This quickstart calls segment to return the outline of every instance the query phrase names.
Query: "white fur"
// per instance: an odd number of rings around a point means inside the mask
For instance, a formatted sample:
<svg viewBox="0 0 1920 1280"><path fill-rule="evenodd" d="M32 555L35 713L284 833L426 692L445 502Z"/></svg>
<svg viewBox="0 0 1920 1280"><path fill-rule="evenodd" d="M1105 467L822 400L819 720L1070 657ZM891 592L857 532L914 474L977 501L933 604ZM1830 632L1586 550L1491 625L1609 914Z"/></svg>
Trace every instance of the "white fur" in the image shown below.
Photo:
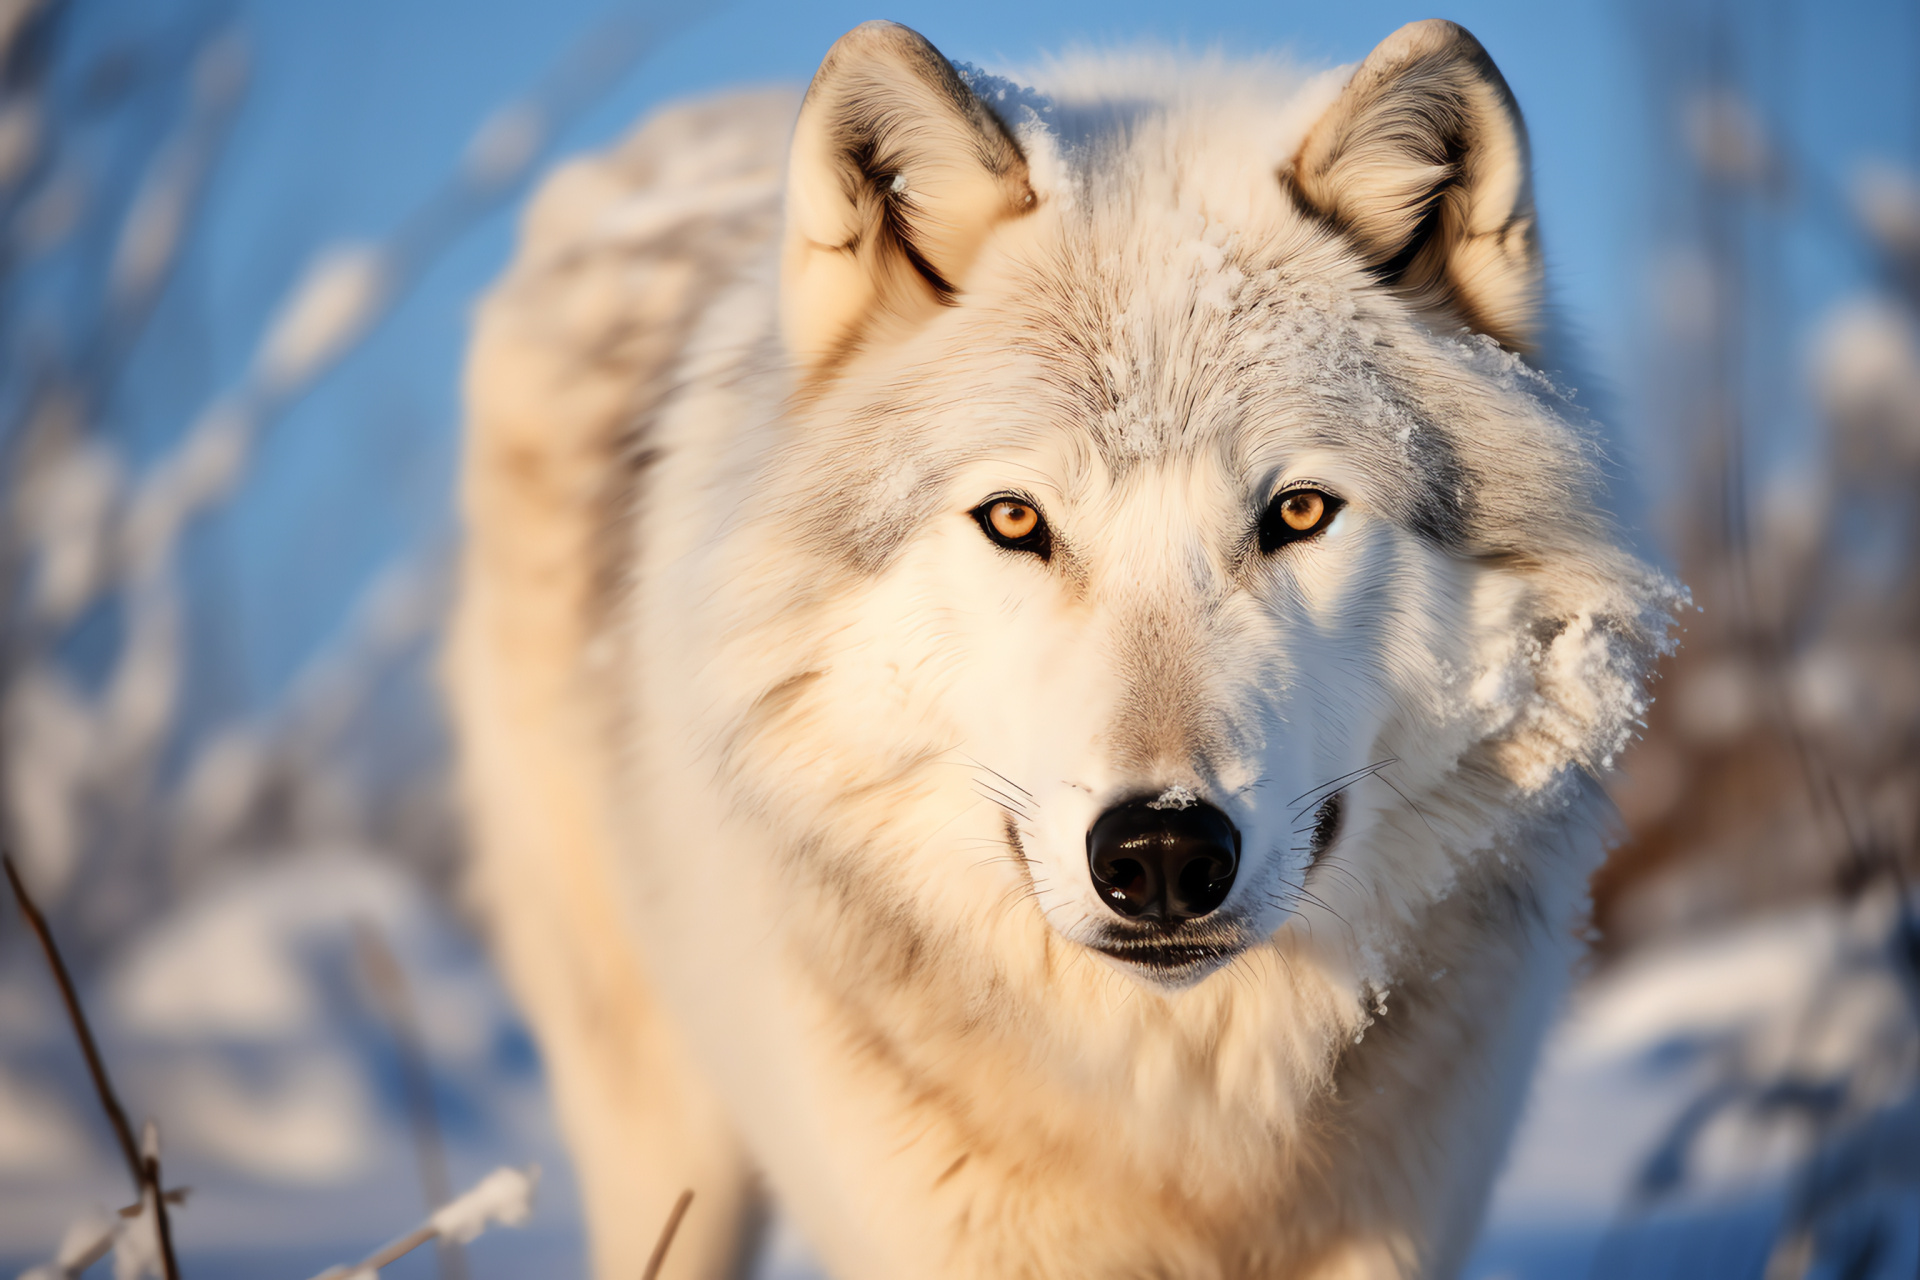
<svg viewBox="0 0 1920 1280"><path fill-rule="evenodd" d="M1013 120L1025 170L990 189L973 183L946 127L915 132L897 195L933 146L956 201L908 206L937 228L955 305L904 303L916 279L856 252L836 198L832 122L803 113L788 188L784 301L773 99L686 109L557 181L476 339L467 504L474 539L451 663L483 899L549 1061L586 1190L600 1275L633 1275L681 1184L699 1196L667 1274L719 1276L738 1263L760 1173L838 1277L1449 1276L1466 1251L1549 1005L1564 980L1605 813L1594 781L1639 715L1644 666L1663 638L1670 590L1619 549L1592 501L1589 452L1575 415L1533 367L1436 317L1442 295L1402 296L1371 281L1360 251L1296 209L1276 178L1340 99L1343 75L1165 64L1154 103L1099 141ZM1245 837L1233 898L1252 944L1181 980L1157 978L1087 948L1105 914L1087 871L1086 831L1105 806L1132 794L1218 804ZM1249 505L1300 482L1348 500L1324 535L1267 557L1247 550ZM1066 547L1047 563L990 545L968 510L1009 489L1035 500ZM1471 489L1469 547L1443 547L1408 523L1443 456ZM1298 799L1356 772L1332 859L1311 867ZM1098 102L1122 76L1095 63L1052 67L1061 109ZM864 28L835 57L896 56L903 36ZM612 237L623 201L655 210L650 237ZM629 482L613 458L643 448L650 462Z"/></svg>

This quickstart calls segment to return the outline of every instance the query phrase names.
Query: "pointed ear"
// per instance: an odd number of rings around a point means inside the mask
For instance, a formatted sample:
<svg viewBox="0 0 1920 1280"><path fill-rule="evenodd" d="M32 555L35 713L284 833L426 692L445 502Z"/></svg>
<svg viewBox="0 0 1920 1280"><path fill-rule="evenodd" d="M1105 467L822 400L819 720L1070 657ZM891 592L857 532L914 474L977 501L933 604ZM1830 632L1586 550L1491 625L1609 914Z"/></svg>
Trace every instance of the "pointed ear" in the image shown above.
<svg viewBox="0 0 1920 1280"><path fill-rule="evenodd" d="M788 349L810 370L828 364L878 322L923 320L933 309L953 302L982 243L997 224L1034 206L1026 158L1002 121L977 97L943 56L919 34L893 23L869 22L844 35L830 50L808 90L796 128L790 159L782 265L781 320Z"/></svg>
<svg viewBox="0 0 1920 1280"><path fill-rule="evenodd" d="M1336 102L1313 127L1284 177L1301 205L1332 222L1356 243L1379 278L1403 291L1416 306L1446 312L1511 348L1527 350L1538 338L1543 269L1536 230L1526 129L1510 89L1477 39L1455 23L1433 20L1408 24L1391 35L1364 60Z"/></svg>

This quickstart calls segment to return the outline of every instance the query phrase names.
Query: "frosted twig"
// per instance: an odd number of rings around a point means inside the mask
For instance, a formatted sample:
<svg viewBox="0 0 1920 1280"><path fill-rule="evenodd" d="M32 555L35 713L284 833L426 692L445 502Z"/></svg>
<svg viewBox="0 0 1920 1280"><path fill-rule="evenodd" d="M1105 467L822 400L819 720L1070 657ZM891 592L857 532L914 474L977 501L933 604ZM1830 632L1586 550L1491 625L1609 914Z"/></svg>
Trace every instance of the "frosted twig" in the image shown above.
<svg viewBox="0 0 1920 1280"><path fill-rule="evenodd" d="M59 358L52 391L29 399L31 453L16 484L21 512L21 551L33 554L37 572L28 615L10 638L15 688L27 677L72 696L24 703L31 710L62 710L69 737L87 748L58 755L20 750L7 763L11 791L32 796L23 852L72 878L74 856L98 842L132 846L154 797L159 755L170 747L189 677L179 565L183 540L196 522L245 483L262 437L315 383L366 340L460 236L523 188L568 123L596 101L683 15L653 16L635 7L589 29L564 58L528 90L481 122L464 158L385 234L360 243L324 242L263 325L254 357L235 380L216 390L164 453L131 482L118 456L84 429L90 403L106 393L82 393L76 375L109 383L113 362L133 341L182 249L197 199L245 78L245 49L229 34L204 45L196 64L190 116L151 165L113 244L94 353ZM109 595L124 599L126 625L107 677L87 693L65 681L49 656L63 629ZM306 706L320 713L289 726L306 747L322 750L356 703L351 699ZM0 577L8 577L14 549L0 536ZM362 694L371 681L349 671L350 692ZM341 662L320 666L337 676Z"/></svg>
<svg viewBox="0 0 1920 1280"><path fill-rule="evenodd" d="M11 478L19 519L0 535L0 578L10 579L33 561L33 585L7 618L9 721L18 706L52 709L21 691L60 685L59 662L50 656L66 627L126 576L121 561L129 505L122 458L88 427L91 416L113 401L115 386L183 249L245 86L247 51L241 35L231 27L200 43L189 72L191 92L185 117L166 135L113 226L90 217L105 243L84 242L73 251L107 264L97 304L82 313L72 338L29 357L10 349L20 386L32 388L20 401L22 440ZM85 747L40 760L31 745L46 724L9 724L8 786L26 813L20 833L23 854L41 865L40 890L58 900L75 858L100 828L109 828L105 843L120 844L122 831L145 829L137 811L148 797L154 758L173 722L178 688L179 611L168 592L147 590L129 604L125 641L101 693L62 698L67 742ZM42 166L57 174L71 168L49 119ZM38 76L51 74L49 45L42 37L28 55ZM72 6L42 5L49 21ZM193 461L206 471L204 447Z"/></svg>
<svg viewBox="0 0 1920 1280"><path fill-rule="evenodd" d="M504 1166L495 1169L466 1192L439 1208L424 1222L353 1265L332 1267L316 1276L313 1280L364 1280L411 1251L437 1238L464 1245L477 1237L491 1224L519 1226L529 1217L540 1170L536 1164L520 1169Z"/></svg>
<svg viewBox="0 0 1920 1280"><path fill-rule="evenodd" d="M345 631L338 641L316 657L291 682L278 714L280 736L308 755L322 755L347 727L372 695L381 673L409 647L429 635L445 613L455 558L451 542L438 542L385 568L354 605Z"/></svg>
<svg viewBox="0 0 1920 1280"><path fill-rule="evenodd" d="M360 965L399 1050L422 1187L429 1206L447 1202L451 1192L444 1147L437 1115L431 1078L418 1021L404 972L378 929L364 919L356 923L356 948ZM438 1252L442 1280L464 1280L466 1269L459 1241L442 1236Z"/></svg>
<svg viewBox="0 0 1920 1280"><path fill-rule="evenodd" d="M358 346L397 305L459 234L518 190L564 125L591 105L648 51L668 26L621 16L592 29L534 91L501 107L480 124L461 166L381 243L340 242L322 247L278 307L251 365L236 386L216 398L135 494L123 534L123 565L135 581L164 574L180 535L194 515L228 492L242 475L256 436L322 375ZM190 465L207 436L221 436L218 467L196 469Z"/></svg>
<svg viewBox="0 0 1920 1280"><path fill-rule="evenodd" d="M120 228L108 272L109 298L127 328L137 327L177 260L182 237L190 224L247 80L248 49L238 31L230 31L207 43L195 60L189 118L161 149Z"/></svg>
<svg viewBox="0 0 1920 1280"><path fill-rule="evenodd" d="M103 1209L96 1207L70 1224L61 1241L51 1262L32 1268L20 1275L17 1280L73 1280L110 1252L114 1244L118 1223L116 1217Z"/></svg>
<svg viewBox="0 0 1920 1280"><path fill-rule="evenodd" d="M19 533L0 533L0 577L12 578L15 556L33 555L37 586L9 640L10 688L29 678L73 694L62 701L70 736L88 749L55 758L19 750L7 764L9 788L36 796L23 852L71 879L70 856L98 842L131 845L154 795L160 754L171 746L188 674L179 565L183 539L200 518L245 483L263 434L326 373L363 343L462 234L522 190L572 121L601 97L687 13L652 14L636 5L595 25L533 86L481 121L458 164L383 235L363 242L324 241L263 325L254 357L233 381L209 394L176 440L139 477L124 481L121 458L85 429L92 404L106 400L116 363L134 343L180 254L246 79L246 47L229 31L204 44L194 65L188 115L154 157L101 255L109 264L93 327L74 352L55 352L43 386L21 397L30 443L15 490L46 499L20 505ZM65 627L109 595L125 599L125 630L99 693L68 689L49 656ZM65 487L41 483L42 475L66 475ZM343 717L336 706L320 718L335 725ZM14 398L0 389L0 412Z"/></svg>

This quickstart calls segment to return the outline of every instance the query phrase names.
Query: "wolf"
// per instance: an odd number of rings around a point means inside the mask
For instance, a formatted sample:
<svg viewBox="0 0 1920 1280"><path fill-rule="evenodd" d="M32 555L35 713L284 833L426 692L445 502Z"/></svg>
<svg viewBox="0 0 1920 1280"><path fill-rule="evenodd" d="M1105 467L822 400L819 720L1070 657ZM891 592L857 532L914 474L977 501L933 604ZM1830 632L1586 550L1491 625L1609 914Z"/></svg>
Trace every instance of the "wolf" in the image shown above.
<svg viewBox="0 0 1920 1280"><path fill-rule="evenodd" d="M559 170L528 210L517 259L478 312L467 381L464 562L447 669L478 898L504 972L536 1034L578 1174L597 1276L638 1276L679 1193L696 1193L662 1275L740 1275L774 1201L837 1278L1449 1277L1467 1254L1547 1017L1580 948L1586 882L1606 848L1605 773L1637 725L1678 596L1607 514L1597 431L1558 382L1523 118L1500 72L1467 30L1435 20L1396 30L1357 66L1305 71L1279 61L1145 54L1069 57L1007 79L955 64L903 26L864 24L834 44L805 94L746 93L669 108L613 149Z"/></svg>

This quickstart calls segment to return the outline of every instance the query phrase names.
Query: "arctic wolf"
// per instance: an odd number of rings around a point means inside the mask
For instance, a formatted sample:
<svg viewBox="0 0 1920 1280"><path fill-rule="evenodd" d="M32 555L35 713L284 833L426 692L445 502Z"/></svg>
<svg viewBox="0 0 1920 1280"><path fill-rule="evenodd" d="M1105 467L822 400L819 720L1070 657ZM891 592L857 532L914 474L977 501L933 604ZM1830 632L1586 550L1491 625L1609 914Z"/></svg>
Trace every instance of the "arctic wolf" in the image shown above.
<svg viewBox="0 0 1920 1280"><path fill-rule="evenodd" d="M1550 1004L1566 976L1606 814L1597 781L1629 734L1672 602L1598 511L1594 447L1547 373L1541 263L1522 118L1499 72L1466 30L1434 21L1396 31L1355 69L1134 56L1064 61L1006 80L954 65L906 28L866 24L832 47L807 93L731 97L666 111L616 149L558 173L529 211L520 258L483 308L471 360L464 502L470 535L450 670L482 897L505 969L539 1037L584 1193L597 1275L632 1280L680 1191L697 1193L665 1274L737 1274L771 1195L837 1277L1396 1277L1452 1275L1470 1242Z"/></svg>

